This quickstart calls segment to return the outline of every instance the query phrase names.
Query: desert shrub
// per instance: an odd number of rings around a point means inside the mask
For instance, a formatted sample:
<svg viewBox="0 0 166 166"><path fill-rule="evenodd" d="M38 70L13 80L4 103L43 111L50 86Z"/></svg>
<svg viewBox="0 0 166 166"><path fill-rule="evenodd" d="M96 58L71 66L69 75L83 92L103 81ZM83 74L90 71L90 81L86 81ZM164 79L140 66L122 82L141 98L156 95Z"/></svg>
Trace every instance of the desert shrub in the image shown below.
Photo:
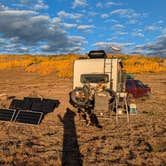
<svg viewBox="0 0 166 166"><path fill-rule="evenodd" d="M130 57L129 57L122 62L124 62L125 70L130 73L134 73L149 72L161 72L166 71L166 67L164 66L162 61L164 61L159 57L153 57L137 56L132 56Z"/></svg>
<svg viewBox="0 0 166 166"><path fill-rule="evenodd" d="M43 56L23 55L0 55L0 70L13 69L11 68L18 67L24 67L26 72L32 72L37 73L41 75L47 75L51 73L55 73L55 76L62 78L71 78L73 74L73 64L74 60L81 58L87 58L84 56L73 54L68 54L70 55L50 56ZM108 57L112 58L121 58L124 64L124 69L125 69L127 73L132 73L153 72L165 72L166 70L166 60L156 56L154 57L149 57L137 55L129 55L117 54L115 55L109 54Z"/></svg>
<svg viewBox="0 0 166 166"><path fill-rule="evenodd" d="M73 64L74 60L78 58L77 56L61 56L57 57L53 57L48 60L44 61L40 62L42 63L32 65L27 67L25 70L28 72L35 72L41 75L45 75L49 74L53 72L55 72L57 77L64 78L68 78L72 77Z"/></svg>

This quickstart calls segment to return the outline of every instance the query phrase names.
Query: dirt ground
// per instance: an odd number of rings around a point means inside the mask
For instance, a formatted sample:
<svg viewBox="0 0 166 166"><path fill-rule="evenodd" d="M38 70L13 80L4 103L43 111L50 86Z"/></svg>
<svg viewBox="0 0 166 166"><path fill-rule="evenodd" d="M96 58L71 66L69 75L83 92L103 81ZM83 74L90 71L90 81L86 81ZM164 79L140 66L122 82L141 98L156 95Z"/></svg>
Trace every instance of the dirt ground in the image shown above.
<svg viewBox="0 0 166 166"><path fill-rule="evenodd" d="M40 125L27 125L19 123L9 122L0 122L0 165L33 166L38 166L53 165L51 166L67 165L104 166L111 165L120 166L127 165L140 166L144 165L153 166L166 166L166 73L152 74L154 73L136 75L136 77L152 88L152 94L150 98L139 99L136 101L139 113L135 115L130 116L130 123L127 123L126 117L121 117L116 125L115 116L113 116L108 120L100 119L100 122L103 127L102 129L84 125L82 121L80 121L75 109L68 103L68 94L72 87L72 80L68 79L56 79L54 74L42 77L31 73L26 73L20 69L14 69L16 70L0 71L0 94L4 93L11 97L22 98L28 96L43 96L44 98L57 99L60 101L60 105L53 112L46 115ZM1 108L8 108L11 99L1 98L0 103Z"/></svg>

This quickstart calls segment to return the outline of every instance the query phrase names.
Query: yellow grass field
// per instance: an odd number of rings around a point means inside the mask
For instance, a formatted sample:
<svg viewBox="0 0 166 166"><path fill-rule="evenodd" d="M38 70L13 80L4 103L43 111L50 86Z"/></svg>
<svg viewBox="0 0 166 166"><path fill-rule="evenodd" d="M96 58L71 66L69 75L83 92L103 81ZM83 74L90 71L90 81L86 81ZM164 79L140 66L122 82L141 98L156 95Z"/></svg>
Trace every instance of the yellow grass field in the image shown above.
<svg viewBox="0 0 166 166"><path fill-rule="evenodd" d="M37 73L42 76L47 75L55 72L55 76L61 78L70 78L72 77L73 65L74 60L81 58L86 58L86 56L84 55L68 54L70 55L65 55L45 56L21 55L0 55L0 70L6 70L18 67L23 67L26 72L30 72ZM124 64L124 68L127 73L140 73L153 72L153 73L166 71L166 59L155 56L153 57L149 57L138 55L127 55L118 54L114 55L107 55L110 57L117 57L122 59Z"/></svg>

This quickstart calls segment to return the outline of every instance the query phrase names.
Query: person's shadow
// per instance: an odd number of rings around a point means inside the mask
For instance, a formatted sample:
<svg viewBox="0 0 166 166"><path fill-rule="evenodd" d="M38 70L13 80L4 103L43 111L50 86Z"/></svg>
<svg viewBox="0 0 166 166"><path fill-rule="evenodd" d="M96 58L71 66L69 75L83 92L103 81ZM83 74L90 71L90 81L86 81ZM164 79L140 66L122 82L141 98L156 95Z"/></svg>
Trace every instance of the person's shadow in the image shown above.
<svg viewBox="0 0 166 166"><path fill-rule="evenodd" d="M76 127L75 126L74 118L76 114L71 110L68 108L67 108L63 118L59 115L58 116L61 122L63 123L64 127L63 144L62 162L62 166L82 166L82 162L81 155L79 148L78 142L77 139Z"/></svg>

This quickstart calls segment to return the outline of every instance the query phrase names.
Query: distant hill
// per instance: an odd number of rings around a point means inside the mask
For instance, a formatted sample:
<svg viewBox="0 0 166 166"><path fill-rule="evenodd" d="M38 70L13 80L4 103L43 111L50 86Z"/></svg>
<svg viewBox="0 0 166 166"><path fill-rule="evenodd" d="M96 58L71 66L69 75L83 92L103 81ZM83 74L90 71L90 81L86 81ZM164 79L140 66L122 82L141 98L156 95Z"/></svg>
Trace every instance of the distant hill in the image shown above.
<svg viewBox="0 0 166 166"><path fill-rule="evenodd" d="M55 73L55 76L61 78L70 78L72 77L73 65L74 60L81 58L87 58L87 56L85 55L70 54L64 55L54 55L50 56L38 55L39 56L31 55L10 55L2 54L4 55L0 55L0 70L5 70L12 69L18 67L23 67L26 72L32 72L37 73L41 75L47 75L51 73ZM162 58L157 56L150 57L138 55L132 55L114 54L110 54L108 55L111 59L111 57L121 58L123 62L125 71L128 73L136 73L155 72L166 72L166 58Z"/></svg>

